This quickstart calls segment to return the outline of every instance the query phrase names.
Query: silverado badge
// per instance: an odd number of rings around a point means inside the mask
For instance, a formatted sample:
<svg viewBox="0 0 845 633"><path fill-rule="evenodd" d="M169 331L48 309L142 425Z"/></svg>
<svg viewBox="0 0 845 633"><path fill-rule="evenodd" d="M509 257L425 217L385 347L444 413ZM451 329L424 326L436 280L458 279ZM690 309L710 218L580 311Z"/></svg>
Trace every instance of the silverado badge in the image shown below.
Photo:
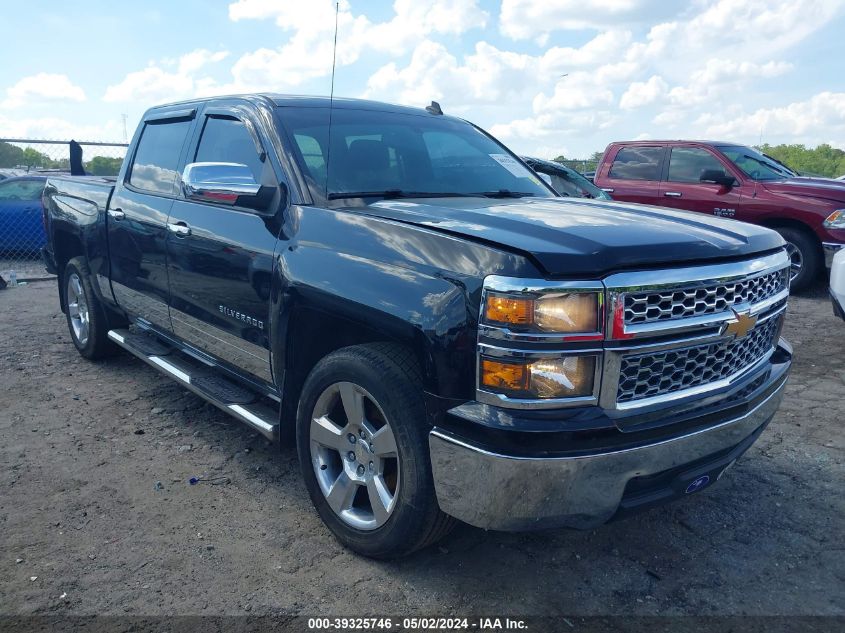
<svg viewBox="0 0 845 633"><path fill-rule="evenodd" d="M741 313L733 310L735 318L727 322L723 328L722 335L732 335L736 338L744 338L753 329L757 322L757 316L753 316L746 312Z"/></svg>

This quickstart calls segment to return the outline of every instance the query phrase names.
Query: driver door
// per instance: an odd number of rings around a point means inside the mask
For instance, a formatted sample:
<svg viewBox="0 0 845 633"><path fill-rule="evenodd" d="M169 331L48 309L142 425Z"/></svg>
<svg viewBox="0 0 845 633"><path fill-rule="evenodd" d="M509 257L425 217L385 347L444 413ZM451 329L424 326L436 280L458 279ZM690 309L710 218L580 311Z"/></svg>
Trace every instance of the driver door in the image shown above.
<svg viewBox="0 0 845 633"><path fill-rule="evenodd" d="M740 207L742 196L742 186L731 169L709 150L698 146L673 146L669 149L668 166L665 177L660 184L660 204L667 207L700 212L718 216L731 218L735 216ZM717 170L735 178L736 184L732 186L700 181L700 177L705 170Z"/></svg>
<svg viewBox="0 0 845 633"><path fill-rule="evenodd" d="M170 295L170 312L174 333L181 339L241 373L246 372L259 381L272 383L269 336L270 326L270 291L273 256L278 230L275 220L252 209L240 207L223 201L188 199L183 194L171 207L166 241ZM233 163L247 166L256 182L279 189L280 180L255 131L256 127L241 108L209 107L203 113L185 163ZM280 204L276 195L270 204Z"/></svg>

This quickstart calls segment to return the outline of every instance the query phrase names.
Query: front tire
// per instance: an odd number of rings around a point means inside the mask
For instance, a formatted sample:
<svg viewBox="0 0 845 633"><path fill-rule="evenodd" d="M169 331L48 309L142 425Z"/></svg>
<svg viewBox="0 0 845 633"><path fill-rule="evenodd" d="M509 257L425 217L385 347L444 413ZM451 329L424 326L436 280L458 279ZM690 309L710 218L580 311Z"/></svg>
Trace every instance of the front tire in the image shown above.
<svg viewBox="0 0 845 633"><path fill-rule="evenodd" d="M108 338L108 323L104 308L94 293L90 283L90 273L85 260L79 257L70 260L64 268L63 283L66 318L72 341L81 355L89 360L93 360L113 355L118 349Z"/></svg>
<svg viewBox="0 0 845 633"><path fill-rule="evenodd" d="M455 520L441 512L437 504L432 475L420 374L412 354L404 348L388 344L369 344L340 349L320 361L306 380L299 403L297 419L297 446L301 468L308 492L320 517L342 544L356 552L372 558L392 558L405 555L439 540L452 528Z"/></svg>
<svg viewBox="0 0 845 633"><path fill-rule="evenodd" d="M789 227L775 228L787 243L787 252L791 259L790 267L791 289L797 291L805 290L814 282L818 275L822 263L821 256L816 240L804 231Z"/></svg>

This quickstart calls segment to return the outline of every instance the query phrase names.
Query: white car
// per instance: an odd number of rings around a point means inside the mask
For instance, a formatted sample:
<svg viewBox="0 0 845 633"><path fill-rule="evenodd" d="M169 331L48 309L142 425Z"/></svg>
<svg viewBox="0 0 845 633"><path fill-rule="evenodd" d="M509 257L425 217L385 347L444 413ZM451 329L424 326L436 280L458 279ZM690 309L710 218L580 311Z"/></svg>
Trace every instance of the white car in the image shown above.
<svg viewBox="0 0 845 633"><path fill-rule="evenodd" d="M845 319L845 248L838 251L833 257L830 276L830 292L833 305L834 313L841 318Z"/></svg>

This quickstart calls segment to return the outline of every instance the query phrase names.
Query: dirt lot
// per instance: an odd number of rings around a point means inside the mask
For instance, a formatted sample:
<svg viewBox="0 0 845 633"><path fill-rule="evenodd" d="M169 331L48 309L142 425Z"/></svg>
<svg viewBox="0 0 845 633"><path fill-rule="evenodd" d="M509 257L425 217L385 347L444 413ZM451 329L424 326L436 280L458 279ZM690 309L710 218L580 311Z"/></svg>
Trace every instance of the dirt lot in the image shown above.
<svg viewBox="0 0 845 633"><path fill-rule="evenodd" d="M676 504L588 532L563 531L520 535L487 533L464 525L439 545L401 562L381 563L359 558L340 548L311 510L292 447L277 448L127 354L95 365L80 358L70 341L52 282L39 282L0 293L0 614L378 614L691 614L845 614L845 558L843 554L845 413L845 324L833 318L824 287L792 300L786 334L796 348L796 362L784 406L760 440L718 486ZM224 477L218 485L187 483L194 476Z"/></svg>

